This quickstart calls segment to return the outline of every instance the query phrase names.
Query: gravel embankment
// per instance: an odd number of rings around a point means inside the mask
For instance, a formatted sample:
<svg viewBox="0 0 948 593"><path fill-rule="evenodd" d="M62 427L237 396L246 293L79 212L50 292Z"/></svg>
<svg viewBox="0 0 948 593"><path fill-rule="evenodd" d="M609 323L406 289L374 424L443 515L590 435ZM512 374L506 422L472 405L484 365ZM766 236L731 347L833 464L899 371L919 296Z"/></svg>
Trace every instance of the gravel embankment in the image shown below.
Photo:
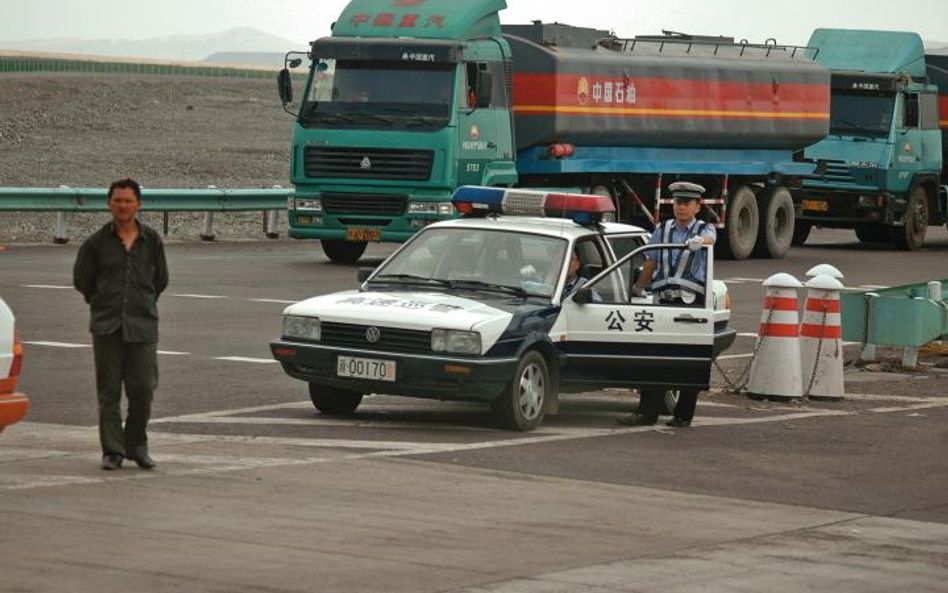
<svg viewBox="0 0 948 593"><path fill-rule="evenodd" d="M161 188L259 188L280 185L288 188L289 152L293 119L280 108L275 81L232 79L76 75L72 74L0 74L0 187L105 187L113 179L131 175L146 187ZM56 222L53 213L4 213L0 213L0 243L43 243L51 241ZM238 214L215 214L214 230L218 237L262 237L261 212ZM169 239L196 239L200 231L203 215L179 213L170 215ZM80 239L109 219L107 213L68 215L67 232L72 240ZM160 229L163 215L153 212L144 219ZM285 217L280 231L285 231Z"/></svg>

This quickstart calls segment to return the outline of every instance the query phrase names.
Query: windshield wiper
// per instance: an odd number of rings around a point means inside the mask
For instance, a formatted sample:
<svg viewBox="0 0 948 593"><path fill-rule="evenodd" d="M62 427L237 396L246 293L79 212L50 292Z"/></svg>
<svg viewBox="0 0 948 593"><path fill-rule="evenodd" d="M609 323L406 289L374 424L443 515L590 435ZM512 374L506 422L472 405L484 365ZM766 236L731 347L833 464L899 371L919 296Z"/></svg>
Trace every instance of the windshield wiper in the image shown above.
<svg viewBox="0 0 948 593"><path fill-rule="evenodd" d="M541 296L529 293L524 289L520 287L491 283L475 280L451 280L451 284L456 288L460 287L481 289L491 291L509 293L519 297L536 296Z"/></svg>
<svg viewBox="0 0 948 593"><path fill-rule="evenodd" d="M413 284L423 284L444 286L449 288L453 288L452 282L445 280L425 277L409 274L384 274L373 277L370 282L385 281Z"/></svg>
<svg viewBox="0 0 948 593"><path fill-rule="evenodd" d="M304 117L309 121L325 121L328 123L334 122L355 123L354 119L346 115L340 113L320 112L311 109Z"/></svg>
<svg viewBox="0 0 948 593"><path fill-rule="evenodd" d="M433 125L440 120L438 117L426 116L418 114L408 109L395 107L385 107L384 110L388 112L400 114L408 116L409 119L408 124L414 126L426 126Z"/></svg>
<svg viewBox="0 0 948 593"><path fill-rule="evenodd" d="M359 118L369 118L390 125L394 123L391 118L380 115L369 113L354 113L350 115Z"/></svg>

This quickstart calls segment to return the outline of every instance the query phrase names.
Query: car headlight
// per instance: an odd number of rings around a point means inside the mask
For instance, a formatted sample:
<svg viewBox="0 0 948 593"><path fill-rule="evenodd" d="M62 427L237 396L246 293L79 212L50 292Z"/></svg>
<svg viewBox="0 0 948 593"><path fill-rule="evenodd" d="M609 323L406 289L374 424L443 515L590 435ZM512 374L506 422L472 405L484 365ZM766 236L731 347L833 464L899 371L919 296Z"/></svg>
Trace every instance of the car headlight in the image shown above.
<svg viewBox="0 0 948 593"><path fill-rule="evenodd" d="M283 316L283 337L296 338L314 341L319 341L321 337L321 326L319 318L288 315Z"/></svg>
<svg viewBox="0 0 948 593"><path fill-rule="evenodd" d="M459 354L480 354L481 348L481 338L478 332L439 329L434 329L431 335L431 347L434 352L445 352Z"/></svg>
<svg viewBox="0 0 948 593"><path fill-rule="evenodd" d="M408 214L449 215L453 215L455 212L454 204L450 202L410 202L408 206Z"/></svg>
<svg viewBox="0 0 948 593"><path fill-rule="evenodd" d="M295 210L300 211L322 212L323 208L322 207L321 199L295 199L294 206L295 204Z"/></svg>

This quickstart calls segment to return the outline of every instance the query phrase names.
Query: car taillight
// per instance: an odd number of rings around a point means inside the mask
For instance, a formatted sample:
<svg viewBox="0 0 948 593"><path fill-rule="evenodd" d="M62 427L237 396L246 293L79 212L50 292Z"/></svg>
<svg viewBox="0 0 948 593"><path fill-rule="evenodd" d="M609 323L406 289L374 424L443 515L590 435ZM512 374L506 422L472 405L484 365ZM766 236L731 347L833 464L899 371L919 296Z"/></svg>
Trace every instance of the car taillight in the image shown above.
<svg viewBox="0 0 948 593"><path fill-rule="evenodd" d="M18 328L14 327L13 362L10 371L10 377L12 378L16 377L20 374L22 365L22 345L21 336Z"/></svg>

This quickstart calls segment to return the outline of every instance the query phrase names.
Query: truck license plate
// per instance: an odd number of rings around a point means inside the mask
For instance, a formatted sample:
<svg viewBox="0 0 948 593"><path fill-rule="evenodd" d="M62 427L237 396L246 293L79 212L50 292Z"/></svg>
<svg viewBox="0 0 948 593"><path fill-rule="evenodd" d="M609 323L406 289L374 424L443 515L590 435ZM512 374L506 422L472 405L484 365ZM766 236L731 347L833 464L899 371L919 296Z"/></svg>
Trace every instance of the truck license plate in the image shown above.
<svg viewBox="0 0 948 593"><path fill-rule="evenodd" d="M347 231L347 235L346 239L350 241L373 241L377 242L380 241L380 229L364 228L349 228Z"/></svg>
<svg viewBox="0 0 948 593"><path fill-rule="evenodd" d="M828 201L820 200L803 200L802 205L803 210L822 212L829 212L829 205Z"/></svg>
<svg viewBox="0 0 948 593"><path fill-rule="evenodd" d="M337 360L337 375L341 377L347 377L383 381L394 382L396 375L396 365L395 361L372 359L344 356L339 356Z"/></svg>

